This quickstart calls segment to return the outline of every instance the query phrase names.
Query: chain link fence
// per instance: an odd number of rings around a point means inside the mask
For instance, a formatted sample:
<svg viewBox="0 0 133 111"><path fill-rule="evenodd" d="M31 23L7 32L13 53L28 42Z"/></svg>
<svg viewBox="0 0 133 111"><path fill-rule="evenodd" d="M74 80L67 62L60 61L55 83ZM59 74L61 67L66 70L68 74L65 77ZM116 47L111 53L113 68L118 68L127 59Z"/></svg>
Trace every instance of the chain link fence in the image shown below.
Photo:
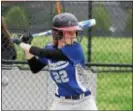
<svg viewBox="0 0 133 111"><path fill-rule="evenodd" d="M93 28L92 33L92 40L91 45L92 43L91 51L92 49L91 62L94 63L100 63L124 64L132 64L132 2L99 2L94 2L93 7L92 17L97 18L97 23L96 27Z"/></svg>
<svg viewBox="0 0 133 111"><path fill-rule="evenodd" d="M5 110L48 110L51 106L54 100L54 97L56 88L55 84L52 80L48 71L46 71L46 69L36 74L32 74L31 71L25 70L21 70L17 67L11 67L9 66L7 70L7 68L2 70L2 109ZM88 85L93 94L93 95L96 99L96 73L90 73L90 70L87 70L88 74L87 77L86 75L88 81L85 82L89 82L85 84Z"/></svg>
<svg viewBox="0 0 133 111"><path fill-rule="evenodd" d="M2 110L48 110L51 106L54 100L55 85L53 81L51 79L48 71L44 70L36 74L32 74L30 71L26 70L21 70L17 67L6 67L2 69ZM92 92L92 93L96 100L96 104L97 104L99 110L131 110L132 108L132 73L127 72L119 73L121 72L110 73L112 72L97 73L93 71L92 72L94 73L89 73L90 69L86 68L87 72L88 72L87 76L88 84L87 84Z"/></svg>
<svg viewBox="0 0 133 111"><path fill-rule="evenodd" d="M97 105L99 110L132 110L132 52L132 2L92 2L92 10L90 11L89 7L90 2L63 1L61 2L62 8L61 7L62 12L69 12L75 14L79 21L87 20L90 13L92 13L92 18L96 19L97 24L92 30L91 35L92 36L88 37L88 29L84 30L84 31L81 43L82 47L83 47L86 58L90 60L88 64L86 69L91 66L93 73L90 74L88 69L88 80L89 84L94 96L95 96ZM24 64L11 63L13 64L9 65L2 64L2 110L45 110L49 108L53 102L55 86L50 77L48 71L42 71L35 75L34 75L29 71L29 67ZM31 2L26 1L20 2L16 1L12 2L6 1L2 1L2 16L4 16L5 21L12 35L11 38L18 37L18 33L19 34L25 33L25 30L29 30L33 33L37 33L49 30L51 27L51 22L53 17L56 13L56 2L33 1ZM42 37L35 37L31 43L36 46L43 47L53 39L49 36ZM14 45L17 55L16 61L17 60L22 62L26 60L23 50L19 46ZM3 57L6 55L13 55L8 53L10 49L5 45L4 50L9 49L3 53ZM3 39L2 46L7 43ZM16 64L15 67L14 69L14 64Z"/></svg>

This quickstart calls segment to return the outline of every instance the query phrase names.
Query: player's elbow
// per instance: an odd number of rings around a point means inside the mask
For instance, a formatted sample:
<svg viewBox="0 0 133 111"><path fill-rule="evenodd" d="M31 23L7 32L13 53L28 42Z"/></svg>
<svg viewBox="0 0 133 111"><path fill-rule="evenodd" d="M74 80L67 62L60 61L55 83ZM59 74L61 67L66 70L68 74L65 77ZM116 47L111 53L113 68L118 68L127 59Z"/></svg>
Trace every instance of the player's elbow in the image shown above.
<svg viewBox="0 0 133 111"><path fill-rule="evenodd" d="M40 67L39 63L37 67L36 65L31 67L30 65L30 69L33 74L36 74L41 71L43 67L42 66Z"/></svg>
<svg viewBox="0 0 133 111"><path fill-rule="evenodd" d="M39 70L35 68L30 68L30 69L33 74L37 74L40 70Z"/></svg>
<svg viewBox="0 0 133 111"><path fill-rule="evenodd" d="M33 70L30 71L34 74L36 74L40 71Z"/></svg>

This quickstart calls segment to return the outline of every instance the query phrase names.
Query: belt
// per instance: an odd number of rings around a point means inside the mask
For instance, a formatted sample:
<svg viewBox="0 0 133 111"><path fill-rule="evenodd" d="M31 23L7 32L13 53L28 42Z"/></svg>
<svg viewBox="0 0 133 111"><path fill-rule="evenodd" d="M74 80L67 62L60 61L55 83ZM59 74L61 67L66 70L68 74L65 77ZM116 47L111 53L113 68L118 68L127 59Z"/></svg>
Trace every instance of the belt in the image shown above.
<svg viewBox="0 0 133 111"><path fill-rule="evenodd" d="M59 98L64 97L66 99L68 99L77 100L90 95L91 93L92 92L88 91L87 92L80 94L72 96L60 96L55 93L55 96Z"/></svg>

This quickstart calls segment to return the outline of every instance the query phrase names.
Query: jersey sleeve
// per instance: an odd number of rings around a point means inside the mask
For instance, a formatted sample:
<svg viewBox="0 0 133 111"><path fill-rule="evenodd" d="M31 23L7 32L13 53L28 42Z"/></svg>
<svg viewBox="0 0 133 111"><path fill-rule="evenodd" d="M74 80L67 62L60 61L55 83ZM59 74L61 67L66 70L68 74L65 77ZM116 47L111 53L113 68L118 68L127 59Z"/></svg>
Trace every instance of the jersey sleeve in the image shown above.
<svg viewBox="0 0 133 111"><path fill-rule="evenodd" d="M45 57L41 58L38 59L44 64L48 64L48 59Z"/></svg>
<svg viewBox="0 0 133 111"><path fill-rule="evenodd" d="M85 62L85 59L83 50L80 44L79 44L75 42L73 45L67 45L64 47L60 49L68 58L69 60L75 64L81 63L82 64L86 63Z"/></svg>

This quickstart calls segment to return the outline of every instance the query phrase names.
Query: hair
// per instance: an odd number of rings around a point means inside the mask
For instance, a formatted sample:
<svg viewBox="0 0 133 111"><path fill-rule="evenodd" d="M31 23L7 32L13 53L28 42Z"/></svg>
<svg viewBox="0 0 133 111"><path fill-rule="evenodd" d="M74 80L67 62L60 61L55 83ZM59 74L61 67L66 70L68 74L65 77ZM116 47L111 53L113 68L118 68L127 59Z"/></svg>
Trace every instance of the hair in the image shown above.
<svg viewBox="0 0 133 111"><path fill-rule="evenodd" d="M4 21L4 17L2 15L1 18L1 43L2 55L2 59L12 59L12 60L16 59L16 52L15 47L13 43L10 38L10 36L11 36L9 31L8 30L7 26ZM7 53L11 52L10 53L10 54Z"/></svg>
<svg viewBox="0 0 133 111"><path fill-rule="evenodd" d="M8 29L7 26L4 21L4 17L2 15L1 20L1 34L3 34L3 36L2 36L6 41L6 42L10 44L10 34L8 30L6 29Z"/></svg>

